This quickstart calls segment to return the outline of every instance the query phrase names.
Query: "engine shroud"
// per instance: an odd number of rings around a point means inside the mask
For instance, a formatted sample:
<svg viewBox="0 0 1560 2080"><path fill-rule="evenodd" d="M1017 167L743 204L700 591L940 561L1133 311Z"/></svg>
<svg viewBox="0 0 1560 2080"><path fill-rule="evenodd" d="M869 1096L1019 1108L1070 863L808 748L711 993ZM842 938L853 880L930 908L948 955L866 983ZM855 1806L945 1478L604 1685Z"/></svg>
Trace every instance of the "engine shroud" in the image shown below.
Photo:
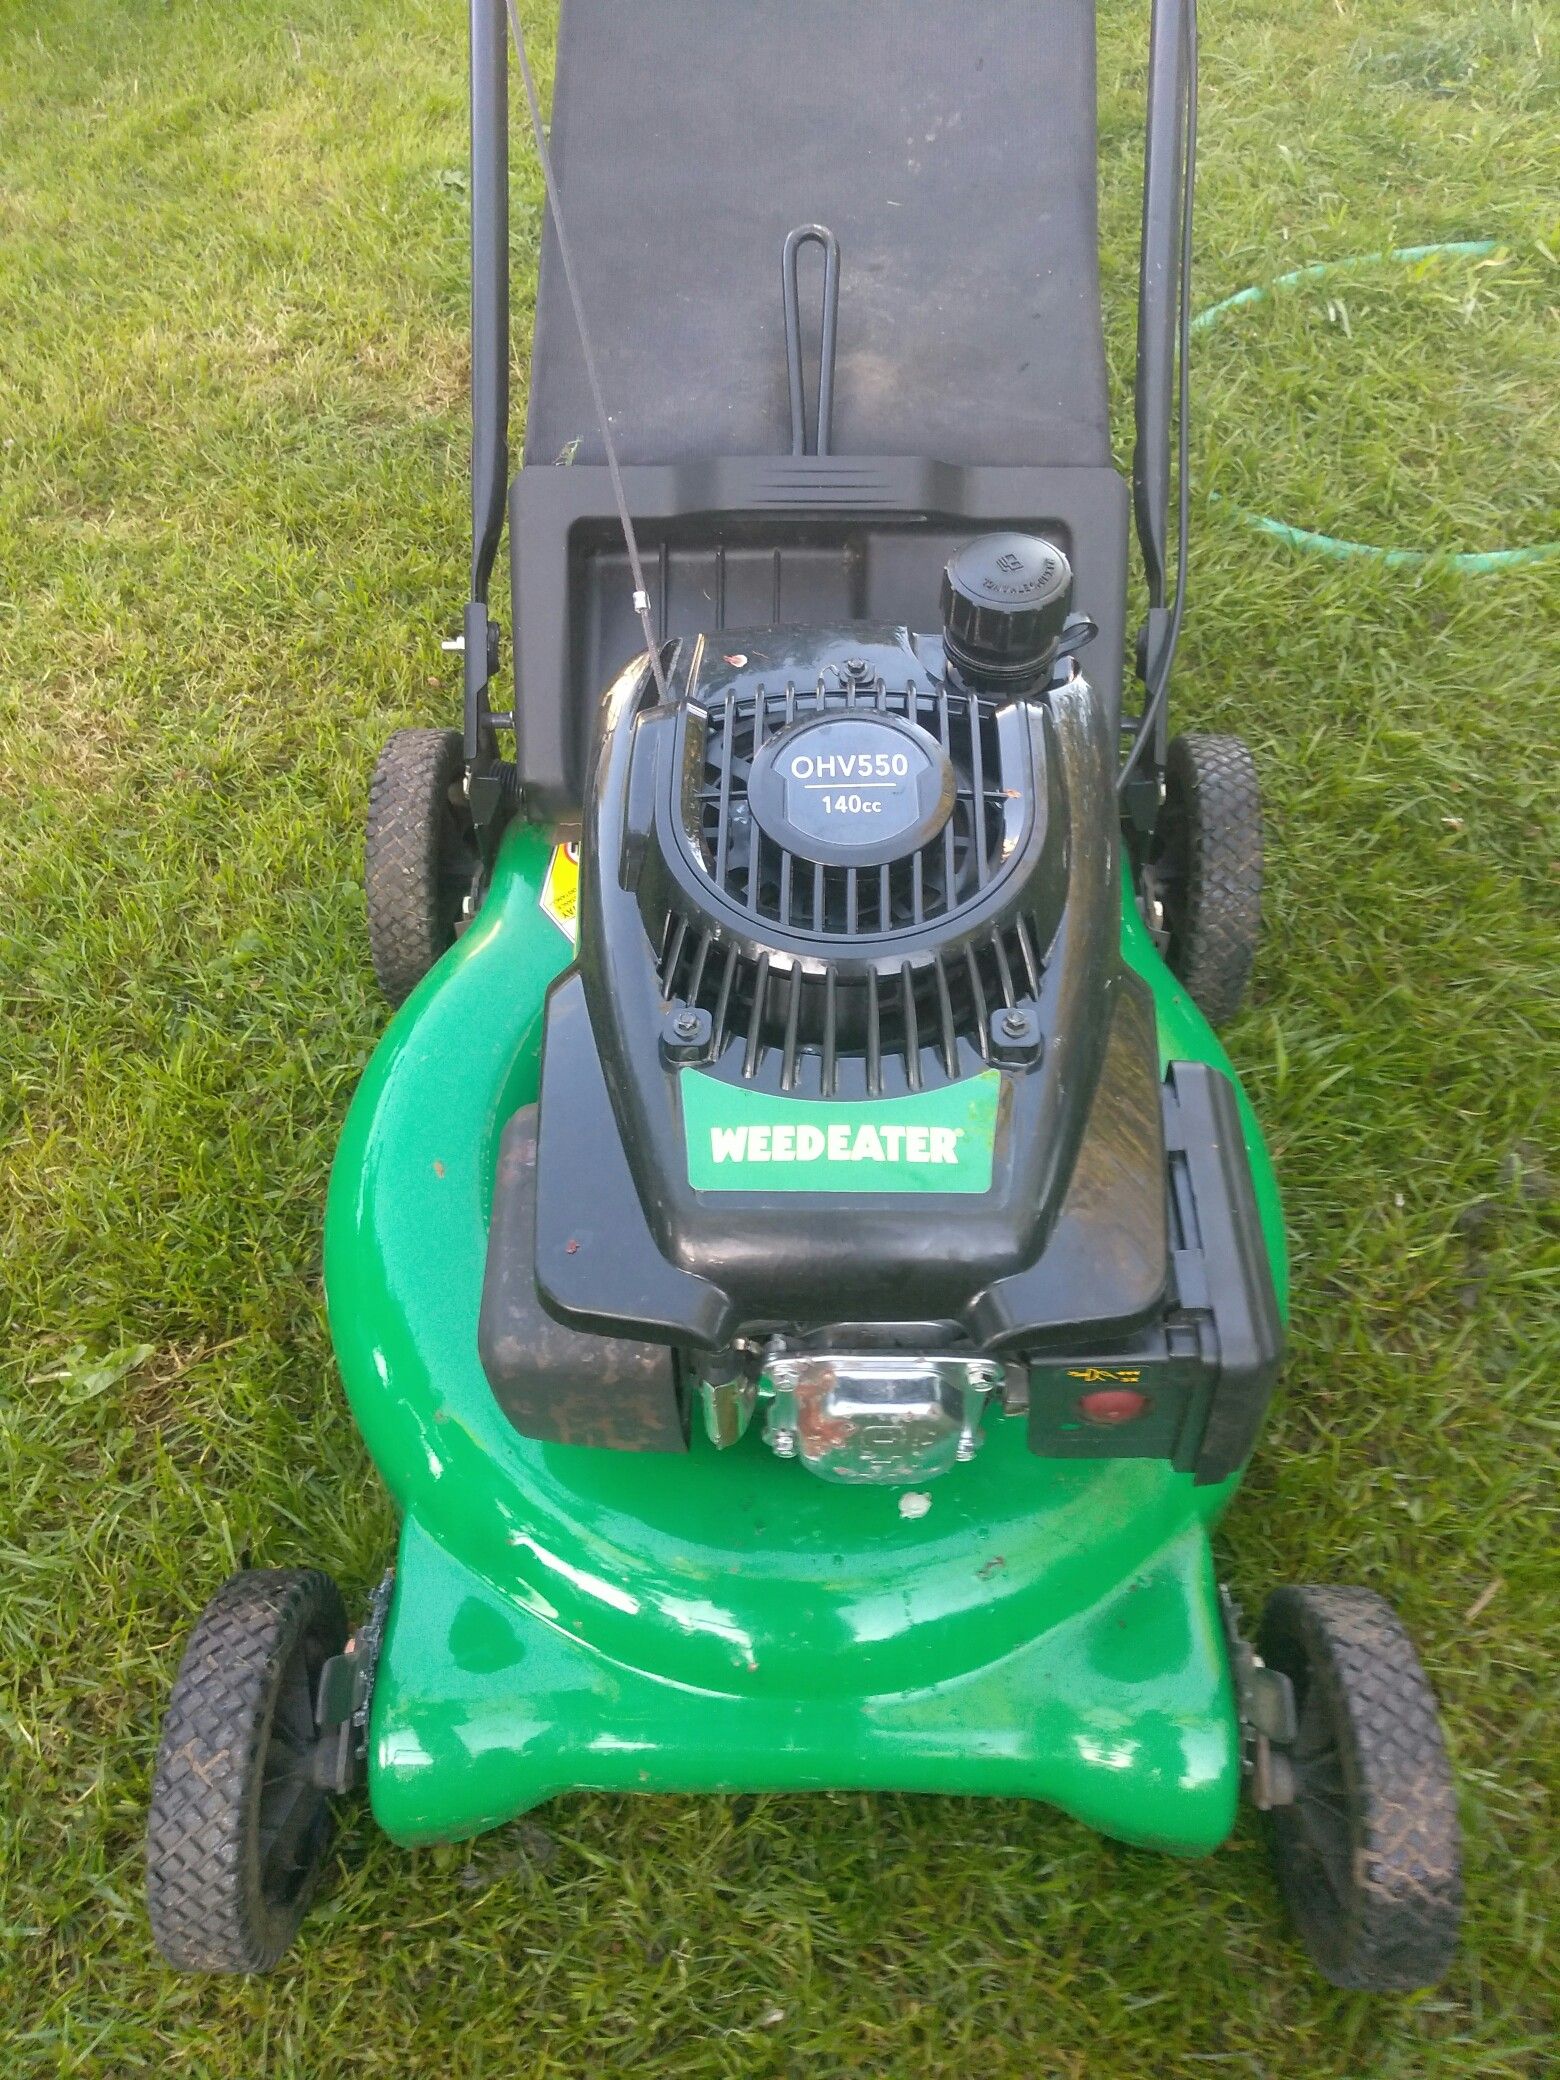
<svg viewBox="0 0 1560 2080"><path fill-rule="evenodd" d="M668 768L642 796L655 807L639 901L667 1002L708 1013L712 1063L739 1049L741 1076L795 1095L887 1097L970 1074L992 1058L992 1015L1037 1001L1044 953L1060 920L1066 814L1044 708L986 700L937 674L911 640L865 645L858 634L847 655L805 659L770 635L689 658L686 698L668 713L638 718L631 781L642 759L664 755ZM672 740L663 754L649 747L659 729Z"/></svg>
<svg viewBox="0 0 1560 2080"><path fill-rule="evenodd" d="M1149 1318L1167 1287L1164 1156L1153 1020L1145 989L1121 964L1114 753L1105 706L1073 670L1021 701L977 694L947 670L939 639L853 623L837 629L727 631L680 646L661 701L647 672L625 676L608 695L583 831L579 961L549 998L538 1129L535 1272L548 1314L571 1327L716 1351L741 1338L849 1332L858 1347L1029 1349L1057 1324L1056 1271L1041 1262L1072 1187L1081 1246L1067 1254L1066 1328L1106 1335Z"/></svg>

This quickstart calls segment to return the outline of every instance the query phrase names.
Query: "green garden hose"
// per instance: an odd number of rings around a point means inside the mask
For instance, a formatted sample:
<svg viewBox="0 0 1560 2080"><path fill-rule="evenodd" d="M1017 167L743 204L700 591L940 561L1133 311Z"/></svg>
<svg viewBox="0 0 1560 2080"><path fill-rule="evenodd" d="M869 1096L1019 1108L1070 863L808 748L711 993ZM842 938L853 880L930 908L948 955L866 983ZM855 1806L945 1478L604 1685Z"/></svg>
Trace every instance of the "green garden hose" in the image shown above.
<svg viewBox="0 0 1560 2080"><path fill-rule="evenodd" d="M1340 538L1248 510L1211 492L1210 497L1227 505L1246 525L1298 548L1338 560L1369 559L1389 567L1413 568L1431 564L1469 574L1484 574L1560 555L1560 541L1487 551L1451 552L1387 547ZM1192 322L1192 332L1205 331L1230 311L1268 299L1275 291L1381 262L1410 263L1437 256L1482 257L1498 250L1498 241L1488 239L1431 243L1311 264L1275 277L1270 283L1245 287L1199 313Z"/></svg>

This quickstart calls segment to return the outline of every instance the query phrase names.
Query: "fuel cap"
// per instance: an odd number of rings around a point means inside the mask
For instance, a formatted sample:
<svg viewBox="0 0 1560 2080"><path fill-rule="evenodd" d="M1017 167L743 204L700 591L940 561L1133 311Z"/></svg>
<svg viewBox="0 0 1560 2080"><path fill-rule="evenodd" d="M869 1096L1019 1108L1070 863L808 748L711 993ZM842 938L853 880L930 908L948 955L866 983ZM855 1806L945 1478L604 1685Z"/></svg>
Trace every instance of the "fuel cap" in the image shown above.
<svg viewBox="0 0 1560 2080"><path fill-rule="evenodd" d="M1024 532L1003 532L979 536L961 547L945 567L941 597L946 655L963 677L975 686L995 690L1015 689L1047 672L1055 656L1071 608L1073 576L1068 558L1050 541Z"/></svg>

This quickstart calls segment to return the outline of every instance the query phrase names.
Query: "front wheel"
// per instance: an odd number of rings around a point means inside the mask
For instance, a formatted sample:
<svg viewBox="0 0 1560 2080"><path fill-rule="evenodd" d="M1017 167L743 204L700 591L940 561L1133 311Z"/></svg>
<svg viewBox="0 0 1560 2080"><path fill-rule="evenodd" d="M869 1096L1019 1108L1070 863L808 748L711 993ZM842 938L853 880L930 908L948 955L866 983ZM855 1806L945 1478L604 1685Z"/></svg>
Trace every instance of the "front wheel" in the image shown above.
<svg viewBox="0 0 1560 2080"><path fill-rule="evenodd" d="M1291 1586L1274 1591L1263 1614L1257 1644L1263 1663L1288 1677L1295 1693L1296 1736L1288 1751L1296 1796L1271 1812L1272 1845L1279 1883L1298 1934L1322 1974L1336 1986L1367 1991L1407 1991L1432 1985L1444 1975L1455 1953L1461 1910L1460 1836L1454 1785L1433 1694L1405 1629L1384 1599L1365 1589Z"/></svg>
<svg viewBox="0 0 1560 2080"><path fill-rule="evenodd" d="M315 1704L323 1665L345 1648L347 1623L340 1593L327 1574L312 1570L248 1570L232 1577L206 1607L193 1629L170 1698L154 1773L147 1843L147 1897L153 1937L165 1961L186 1972L257 1973L271 1970L291 1943L319 1881L333 1828L328 1794L319 1781Z"/></svg>
<svg viewBox="0 0 1560 2080"><path fill-rule="evenodd" d="M382 992L392 1005L399 1005L456 940L477 887L481 862L464 787L465 767L461 734L451 730L403 729L390 737L377 763L371 785L365 837L365 882L371 958Z"/></svg>

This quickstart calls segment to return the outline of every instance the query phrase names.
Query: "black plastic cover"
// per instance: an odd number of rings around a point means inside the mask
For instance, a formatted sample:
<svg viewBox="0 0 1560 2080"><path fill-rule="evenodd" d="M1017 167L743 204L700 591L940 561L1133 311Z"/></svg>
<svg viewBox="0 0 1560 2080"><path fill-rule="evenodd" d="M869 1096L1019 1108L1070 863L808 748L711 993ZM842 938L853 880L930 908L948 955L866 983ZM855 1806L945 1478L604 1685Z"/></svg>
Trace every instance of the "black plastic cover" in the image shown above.
<svg viewBox="0 0 1560 2080"><path fill-rule="evenodd" d="M751 818L763 833L796 859L822 865L872 866L905 859L933 841L944 828L955 805L957 778L948 752L919 721L870 711L808 715L785 724L759 748L745 782Z"/></svg>
<svg viewBox="0 0 1560 2080"><path fill-rule="evenodd" d="M688 1407L680 1389L674 1353L665 1345L626 1338L585 1335L554 1320L540 1305L534 1272L535 1240L537 1109L524 1107L508 1122L501 1143L478 1337L481 1360L500 1407L521 1434L547 1441L631 1451L685 1452L688 1442Z"/></svg>
<svg viewBox="0 0 1560 2080"><path fill-rule="evenodd" d="M1162 1088L1173 1240L1173 1284L1163 1315L1151 1326L1112 1342L1080 1339L1066 1350L1040 1355L1031 1366L1029 1394L1030 1447L1042 1456L1072 1458L1167 1458L1202 1485L1222 1481L1237 1471L1252 1453L1280 1367L1285 1339L1232 1083L1206 1063L1174 1063ZM1080 1409L1085 1396L1102 1390L1144 1396L1144 1412L1118 1426L1089 1423Z"/></svg>
<svg viewBox="0 0 1560 2080"><path fill-rule="evenodd" d="M937 641L855 624L834 630L750 631L725 646L691 645L674 662L669 701L658 703L647 675L614 691L582 844L580 963L550 994L543 1052L535 1274L545 1306L572 1327L718 1348L733 1337L848 1320L896 1326L913 1291L918 1314L956 1322L963 1337L1013 1348L1056 1321L1104 1326L1148 1319L1161 1300L1168 1271L1153 1022L1144 985L1122 966L1113 742L1104 705L1084 680L1070 675L1039 701L994 707L980 725L989 758L1006 729L1002 811L1014 815L989 874L954 909L919 922L884 917L891 868L860 870L873 889L845 909L845 929L764 913L761 888L700 852L701 780L710 754L697 741L731 681L765 680L783 712L865 666L882 701L893 688L936 711L942 698ZM861 1102L903 1097L985 1074L1000 1078L990 1187L952 1201L923 1191L701 1190L691 1182L681 1090L691 1065L667 1023L683 1006L702 1077L772 1097ZM1073 1216L1095 1235L1071 1250L1072 1287L1029 1311L1023 1284L1047 1250L1088 1136L1110 1144L1083 1167ZM579 1209L578 1177L592 1178L588 1215Z"/></svg>
<svg viewBox="0 0 1560 2080"><path fill-rule="evenodd" d="M625 464L787 452L791 429L780 289L781 243L798 223L828 224L843 250L832 443L838 455L926 455L949 463L1110 465L1096 225L1096 101L1092 0L645 0L563 0L550 138L577 272L617 444ZM604 460L551 224L544 233L525 448L526 466Z"/></svg>

